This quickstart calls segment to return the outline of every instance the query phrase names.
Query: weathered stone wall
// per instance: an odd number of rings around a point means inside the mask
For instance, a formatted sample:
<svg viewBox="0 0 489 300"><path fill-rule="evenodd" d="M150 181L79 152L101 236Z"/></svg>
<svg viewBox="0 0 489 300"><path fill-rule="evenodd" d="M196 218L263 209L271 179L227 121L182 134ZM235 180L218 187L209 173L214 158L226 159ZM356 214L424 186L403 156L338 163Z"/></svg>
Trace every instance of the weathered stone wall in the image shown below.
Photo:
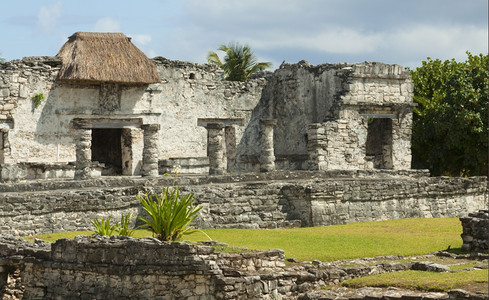
<svg viewBox="0 0 489 300"><path fill-rule="evenodd" d="M462 250L466 251L479 252L489 252L489 210L481 210L477 212L469 213L467 217L460 218L461 224L462 222L463 232L461 235L463 241Z"/></svg>
<svg viewBox="0 0 489 300"><path fill-rule="evenodd" d="M177 61L172 61L159 57L154 59L162 80L161 87L162 109L160 137L161 142L160 149L160 158L183 157L200 157L207 156L207 133L205 128L197 126L197 118L243 118L246 125L250 119L251 114L261 96L266 80L262 78L254 79L244 82L237 82L221 81L222 71L211 65ZM236 137L237 141L241 140L245 127L236 126Z"/></svg>
<svg viewBox="0 0 489 300"><path fill-rule="evenodd" d="M411 164L410 146L412 115L412 85L409 73L402 70L402 66L377 63L345 64L326 64L313 66L304 61L295 64L283 64L268 79L268 83L263 90L262 98L255 109L238 151L240 167L245 170L259 170L252 163L259 154L259 148L252 146L259 144L260 133L259 119L277 119L277 124L274 129L274 146L276 156L288 161L279 163L277 168L298 169L409 169ZM385 157L389 156L389 163L377 165L367 157L366 148L368 120L372 118L391 119L390 138ZM311 124L324 127L325 131L323 139L320 143L323 154L314 154L314 148L319 149L318 144L309 128ZM312 167L308 155L314 157L320 156L322 160Z"/></svg>
<svg viewBox="0 0 489 300"><path fill-rule="evenodd" d="M409 270L420 270L419 266L426 267L426 262L400 263L405 257L395 255L324 263L320 261L300 262L292 258L287 259L291 263L287 266L284 261L284 251L277 249L259 252L240 248L238 253L228 253L215 250L214 246L230 249L227 245L212 241L204 242L205 246L177 242L169 243L150 238L137 239L124 237L78 236L73 240L61 239L52 244L37 240L33 243L0 234L0 298L8 299L160 299L349 299L487 299L487 293L471 294L457 289L447 293L423 293L398 290L362 289L351 291L325 291L323 287L337 284L348 279L382 273ZM434 266L449 267L430 263Z"/></svg>
<svg viewBox="0 0 489 300"><path fill-rule="evenodd" d="M61 62L55 57L33 57L8 62L0 66L0 129L2 133L0 137L0 163L13 164L21 162L52 163L63 163L75 161L75 146L72 122L74 118L97 120L99 128L114 128L132 125L136 122L143 124L160 124L161 128L158 133L160 142L158 155L161 160L173 157L206 157L206 130L197 126L197 118L243 118L246 122L261 95L261 90L265 83L265 79L254 79L244 83L221 81L219 77L223 73L213 66L166 60L162 58L153 59L162 79L161 83L137 87L110 85L76 85L59 83L55 81ZM131 142L134 157L131 162L133 170L142 158L142 137L134 137ZM32 100L35 94L42 94L45 98L36 109ZM236 134L239 141L245 128L236 127ZM133 175L140 174L136 170Z"/></svg>
<svg viewBox="0 0 489 300"><path fill-rule="evenodd" d="M367 134L367 120L369 116L392 119L392 149L388 150L391 163L378 168L408 169L410 165L410 134L412 114L412 90L410 78L399 66L376 63L350 64L328 64L313 66L303 61L297 64L283 64L277 71L243 82L221 81L222 71L211 65L167 60L161 57L153 59L162 81L156 84L141 86L120 86L116 84L84 85L60 83L55 81L61 62L55 57L32 57L5 63L0 66L0 163L9 164L24 163L65 163L75 161L74 119L88 119L93 123L87 128L124 128L123 165L127 165L121 172L126 175L140 175L143 141L140 126L144 124L160 124L158 159L181 158L194 158L207 156L207 131L197 125L197 118L243 119L244 126L235 126L237 171L257 171L260 167L260 119L278 119L274 130L274 149L277 169L308 169L308 147L309 139L307 130L310 124L322 124L328 129L348 125L348 139L325 143L327 169L369 169L377 166L366 160L364 151ZM38 93L46 98L35 108L33 97ZM327 140L335 141L335 132Z"/></svg>
<svg viewBox="0 0 489 300"><path fill-rule="evenodd" d="M155 299L161 297L167 299L222 299L241 298L272 299L278 295L278 279L268 275L278 270L283 272L284 262L284 254L282 250L238 254L216 253L212 247L178 243L161 242L155 239L146 239L95 237L78 237L73 240L59 240L51 245L33 245L20 241L11 240L0 237L0 286L0 292L5 284L1 281L11 269L19 268L23 287L23 299L69 299L73 298L90 299Z"/></svg>
<svg viewBox="0 0 489 300"><path fill-rule="evenodd" d="M203 206L200 216L194 224L201 228L270 228L296 226L320 226L355 222L417 217L459 217L484 208L487 204L487 186L484 178L436 178L424 177L422 172L406 172L401 176L398 171L344 171L314 172L310 171L278 172L267 173L215 176L201 176L179 177L175 181L184 193L191 192L195 194L196 202ZM92 228L90 220L103 216L118 219L121 212L140 214L140 204L135 196L138 191L160 191L161 187L171 185L175 179L169 176L151 179L122 177L78 181L39 181L0 185L0 233L32 234L71 230L84 230Z"/></svg>

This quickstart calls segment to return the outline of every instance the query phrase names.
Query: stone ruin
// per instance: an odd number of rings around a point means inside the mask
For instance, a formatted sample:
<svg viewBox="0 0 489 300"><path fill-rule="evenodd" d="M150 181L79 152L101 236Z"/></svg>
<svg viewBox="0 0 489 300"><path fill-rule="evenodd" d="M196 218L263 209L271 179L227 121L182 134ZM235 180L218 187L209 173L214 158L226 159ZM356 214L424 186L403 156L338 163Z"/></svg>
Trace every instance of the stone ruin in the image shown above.
<svg viewBox="0 0 489 300"><path fill-rule="evenodd" d="M4 63L0 70L0 173L2 181L45 178L74 178L81 179L109 175L130 175L155 176L177 170L181 173L212 173L287 170L409 170L411 163L410 145L413 101L410 74L400 66L380 63L328 64L313 66L304 61L294 64L282 64L274 73L265 73L245 82L221 81L222 71L214 66L172 61L159 57L149 60L122 34L75 33L55 57L29 57ZM34 101L37 96L45 100Z"/></svg>
<svg viewBox="0 0 489 300"><path fill-rule="evenodd" d="M461 224L462 222L463 232L461 235L463 242L462 250L466 251L477 252L489 252L489 211L488 209L482 210L473 213L469 213L467 217L460 218Z"/></svg>
<svg viewBox="0 0 489 300"><path fill-rule="evenodd" d="M61 239L51 244L38 240L34 243L0 235L0 295L7 299L284 299L387 299L467 299L480 300L487 299L487 293L469 293L462 290L452 290L447 293L407 291L397 289L363 288L341 292L322 289L322 287L334 285L349 279L375 274L409 270L423 270L427 267L436 272L447 272L448 266L424 262L408 262L406 257L395 255L363 259L359 261L349 260L327 263L315 260L311 262L300 262L293 258L287 259L287 266L283 250L253 251L241 248L239 253L218 251L213 247L229 247L225 244L210 242L200 245L176 242L162 242L153 238L136 239L125 237L79 236L74 239ZM439 252L426 257L443 256L451 253Z"/></svg>
<svg viewBox="0 0 489 300"><path fill-rule="evenodd" d="M121 213L139 213L139 204L134 195L139 191L156 190L168 184L178 184L183 191L195 193L197 202L204 207L195 225L201 228L270 228L300 226L318 226L411 217L461 217L487 207L487 183L485 177L462 178L430 177L427 170L412 170L410 145L413 108L412 82L409 73L400 66L373 62L312 65L304 61L294 64L283 63L275 72L264 72L245 82L222 81L222 71L211 65L168 60L162 57L148 59L123 34L75 33L55 57L29 57L0 64L0 181L0 234L24 235L91 228L90 219L104 217L118 218ZM217 280L214 268L212 272L172 277L166 273L151 274L175 283L175 290L189 278L203 278L192 282L196 299L213 288L227 294L227 282L252 296L253 289L269 298L278 295L277 278L261 277L222 279L218 285L206 284L207 280ZM64 254L55 251L35 254L33 264L21 262L22 267L35 268L52 264L81 264L74 260L58 262ZM111 265L96 271L107 275L116 290L122 275ZM7 259L0 247L0 275L9 277L15 263ZM60 271L79 279L91 270L39 270L51 275ZM42 291L30 290L34 296L53 288L49 295L62 295L58 287L51 285ZM163 174L179 174L177 179L167 178ZM203 292L199 282L207 286Z"/></svg>
<svg viewBox="0 0 489 300"><path fill-rule="evenodd" d="M305 226L329 225L361 220L377 220L414 216L429 217L462 216L486 207L487 186L482 178L429 178L427 170L412 170L410 145L413 110L412 82L409 73L400 66L373 62L312 65L304 61L294 64L283 63L277 70L258 74L246 82L222 81L222 71L213 65L173 61L160 57L150 60L121 33L78 33L73 34L55 57L29 57L4 63L0 67L0 181L4 182L2 203L5 211L0 217L0 231L29 232L48 232L59 227L57 214L72 220L63 210L46 211L48 200L41 201L40 210L29 195L12 195L27 182L27 190L36 194L36 199L54 199L59 196L39 195L36 190L58 194L57 187L67 185L74 191L84 186L83 180L102 179L102 186L134 189L137 176L156 178L164 174L201 176L217 175L217 182L262 181L272 177L282 185L262 200L269 205L268 212L251 217L253 226L270 228L298 224ZM245 216L262 206L249 203L238 205L240 197L225 197L231 207L250 207L242 217L233 217L242 213L240 208L226 210L226 218L210 217L214 222L202 222L206 226L250 226ZM86 207L83 200L77 200L77 210L110 215L135 208L127 204L124 209L114 204L101 211ZM245 175L256 172L276 174L271 176ZM291 193L286 183L301 186ZM76 220L77 228L83 228L86 222ZM39 209L46 219L31 213ZM210 200L208 215L215 211ZM47 221L41 227L27 225ZM188 190L194 190L195 183L189 183ZM116 179L122 175L135 180ZM362 205L371 201L382 205ZM51 180L31 181L39 179L56 179L58 184ZM369 184L370 179L383 184ZM236 190L239 185L225 189ZM437 182L427 186L423 182Z"/></svg>

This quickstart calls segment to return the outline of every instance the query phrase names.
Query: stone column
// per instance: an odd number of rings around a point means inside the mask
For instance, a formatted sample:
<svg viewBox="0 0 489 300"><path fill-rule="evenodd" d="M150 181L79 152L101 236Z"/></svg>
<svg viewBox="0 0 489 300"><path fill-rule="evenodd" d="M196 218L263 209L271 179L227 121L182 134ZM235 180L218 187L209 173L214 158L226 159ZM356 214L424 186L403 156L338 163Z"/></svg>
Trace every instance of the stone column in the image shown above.
<svg viewBox="0 0 489 300"><path fill-rule="evenodd" d="M227 164L227 172L231 172L235 171L236 163L237 148L236 143L236 129L235 127L231 125L232 126L226 126L225 129L225 142L226 146L225 148Z"/></svg>
<svg viewBox="0 0 489 300"><path fill-rule="evenodd" d="M274 142L273 136L273 132L274 127L277 123L276 119L260 119L261 135L261 141L260 164L260 172L266 172L275 170Z"/></svg>
<svg viewBox="0 0 489 300"><path fill-rule="evenodd" d="M143 151L142 164L141 171L141 175L144 177L148 176L155 177L159 175L158 166L158 159L159 161L158 152L158 132L160 128L160 124L147 124L141 126L143 133L143 144L144 142Z"/></svg>
<svg viewBox="0 0 489 300"><path fill-rule="evenodd" d="M307 135L308 164L308 170L322 170L326 169L326 165L325 156L324 146L327 144L326 140L325 129L322 124L318 123L313 123L308 126Z"/></svg>
<svg viewBox="0 0 489 300"><path fill-rule="evenodd" d="M1 164L5 163L5 158L9 153L10 147L8 135L9 133L9 129L7 128L1 128L0 131L0 162Z"/></svg>
<svg viewBox="0 0 489 300"><path fill-rule="evenodd" d="M220 123L209 123L204 127L208 130L207 141L207 151L209 159L209 174L213 175L217 175L224 174L225 169L224 156L224 147L223 143L224 133L223 131L224 125Z"/></svg>
<svg viewBox="0 0 489 300"><path fill-rule="evenodd" d="M87 179L91 177L91 149L92 131L89 127L89 123L83 120L78 120L80 121L75 121L74 126L76 132L75 135L76 157L75 172L74 179L80 180L81 179Z"/></svg>

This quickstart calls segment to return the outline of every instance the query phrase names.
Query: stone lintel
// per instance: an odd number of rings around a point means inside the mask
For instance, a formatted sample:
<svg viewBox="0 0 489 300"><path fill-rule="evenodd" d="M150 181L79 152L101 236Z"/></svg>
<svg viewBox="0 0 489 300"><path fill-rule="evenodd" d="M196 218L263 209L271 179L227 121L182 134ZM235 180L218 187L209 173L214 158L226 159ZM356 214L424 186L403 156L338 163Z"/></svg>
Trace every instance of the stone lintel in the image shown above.
<svg viewBox="0 0 489 300"><path fill-rule="evenodd" d="M379 111L386 110L395 111L407 108L417 107L417 104L413 102L409 103L409 102L388 103L378 104L374 104L370 102L358 102L356 103L349 103L341 106L342 109L347 109L352 108L360 110L360 112L367 111Z"/></svg>
<svg viewBox="0 0 489 300"><path fill-rule="evenodd" d="M140 118L111 119L107 118L102 118L98 119L94 118L77 118L72 120L73 128L95 129L93 128L102 129L125 128L138 128L142 127L142 119Z"/></svg>
<svg viewBox="0 0 489 300"><path fill-rule="evenodd" d="M143 124L145 125L141 125L141 128L146 131L147 130L152 131L156 131L160 130L161 126L160 124Z"/></svg>
<svg viewBox="0 0 489 300"><path fill-rule="evenodd" d="M261 125L268 126L275 126L277 123L277 119L260 119L259 121Z"/></svg>
<svg viewBox="0 0 489 300"><path fill-rule="evenodd" d="M100 116L102 117L107 115L107 111L95 108L87 109L89 108L75 108L73 109L57 108L54 113L57 115L64 115L87 116L88 119L91 116ZM110 112L112 116L116 116L120 118L130 118L134 116L160 116L163 111L155 109L156 110L134 110L130 113L117 111Z"/></svg>
<svg viewBox="0 0 489 300"><path fill-rule="evenodd" d="M205 126L205 127L207 130L211 130L215 129L216 130L220 130L224 128L225 128L224 124L220 123L207 123Z"/></svg>
<svg viewBox="0 0 489 300"><path fill-rule="evenodd" d="M394 119L398 117L396 114L381 113L377 114L376 113L368 114L362 114L361 112L360 116L366 118L389 118Z"/></svg>
<svg viewBox="0 0 489 300"><path fill-rule="evenodd" d="M87 119L84 119L76 118L72 120L72 124L73 128L78 129L90 129L91 127L91 120Z"/></svg>
<svg viewBox="0 0 489 300"><path fill-rule="evenodd" d="M242 118L198 118L197 121L197 125L200 126L204 127L208 127L209 124L221 124L225 127L231 126L234 125L244 126L244 119Z"/></svg>

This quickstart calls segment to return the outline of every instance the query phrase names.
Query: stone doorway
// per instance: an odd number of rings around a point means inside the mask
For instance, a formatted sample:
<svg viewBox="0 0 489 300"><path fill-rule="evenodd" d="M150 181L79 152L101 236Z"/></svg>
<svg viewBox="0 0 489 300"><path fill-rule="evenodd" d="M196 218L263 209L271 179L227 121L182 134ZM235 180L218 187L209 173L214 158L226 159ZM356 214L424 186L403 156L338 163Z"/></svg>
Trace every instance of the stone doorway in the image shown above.
<svg viewBox="0 0 489 300"><path fill-rule="evenodd" d="M122 132L122 128L115 128L105 129L93 128L92 130L91 161L97 161L104 164L105 166L102 171L102 176L118 175L122 175L122 147L121 142Z"/></svg>
<svg viewBox="0 0 489 300"><path fill-rule="evenodd" d="M373 161L373 167L377 169L393 169L392 152L392 119L388 118L370 118L368 121L367 137L366 144L366 153L367 159Z"/></svg>

